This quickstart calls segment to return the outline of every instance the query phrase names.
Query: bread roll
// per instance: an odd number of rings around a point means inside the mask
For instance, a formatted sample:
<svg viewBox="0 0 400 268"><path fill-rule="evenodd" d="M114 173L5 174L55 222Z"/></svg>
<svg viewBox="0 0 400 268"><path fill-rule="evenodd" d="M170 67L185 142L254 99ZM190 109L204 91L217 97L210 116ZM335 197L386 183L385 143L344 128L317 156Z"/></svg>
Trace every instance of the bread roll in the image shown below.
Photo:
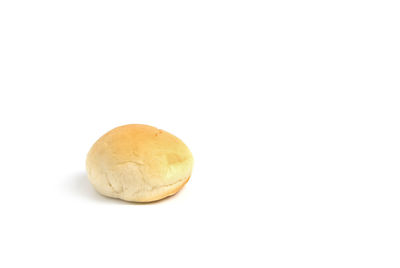
<svg viewBox="0 0 400 268"><path fill-rule="evenodd" d="M86 166L89 180L97 191L103 195L128 201L139 202L149 202L159 200L176 193L186 184L191 175L193 163L193 157L187 146L178 138L167 132L147 125L135 124L131 124L118 127L110 131L101 137L92 147L88 153L86 162Z"/></svg>

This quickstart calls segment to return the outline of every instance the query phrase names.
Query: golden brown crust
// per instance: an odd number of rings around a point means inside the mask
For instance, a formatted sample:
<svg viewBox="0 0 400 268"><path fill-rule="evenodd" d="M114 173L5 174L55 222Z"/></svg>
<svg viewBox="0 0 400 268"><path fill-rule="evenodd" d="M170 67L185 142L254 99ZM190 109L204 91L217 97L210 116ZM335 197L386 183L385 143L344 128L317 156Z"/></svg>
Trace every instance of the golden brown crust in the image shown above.
<svg viewBox="0 0 400 268"><path fill-rule="evenodd" d="M130 201L143 202L148 202L158 200L179 191L187 181L190 176L193 164L193 158L191 153L187 147L180 139L165 131L150 126L135 124L133 125L127 125L115 128L104 135L93 145L88 154L86 163L89 179L94 186L101 194Z"/></svg>

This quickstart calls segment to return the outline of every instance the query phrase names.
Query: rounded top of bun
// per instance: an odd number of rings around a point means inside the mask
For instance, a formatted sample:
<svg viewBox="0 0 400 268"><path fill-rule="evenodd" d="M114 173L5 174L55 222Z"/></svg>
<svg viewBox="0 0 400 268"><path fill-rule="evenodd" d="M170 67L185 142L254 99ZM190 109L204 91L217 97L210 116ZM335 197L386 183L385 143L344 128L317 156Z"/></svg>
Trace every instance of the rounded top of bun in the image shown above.
<svg viewBox="0 0 400 268"><path fill-rule="evenodd" d="M104 135L93 145L88 154L86 163L89 179L97 190L101 193L108 196L119 198L130 201L137 201L142 202L158 200L175 193L175 187L182 187L190 177L193 163L193 158L189 149L180 139L169 133L151 126L139 124L131 124L118 127L113 129Z"/></svg>

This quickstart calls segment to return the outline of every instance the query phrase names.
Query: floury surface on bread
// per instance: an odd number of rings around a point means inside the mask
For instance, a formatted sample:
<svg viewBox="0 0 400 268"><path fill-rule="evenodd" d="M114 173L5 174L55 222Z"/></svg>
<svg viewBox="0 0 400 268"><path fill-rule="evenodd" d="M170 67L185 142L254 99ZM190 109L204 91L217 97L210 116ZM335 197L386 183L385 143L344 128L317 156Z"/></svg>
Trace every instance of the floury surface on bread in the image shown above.
<svg viewBox="0 0 400 268"><path fill-rule="evenodd" d="M97 191L103 195L128 201L139 202L149 202L159 200L176 193L186 184L191 175L193 164L193 158L189 149L180 139L169 133L151 126L138 124L131 124L118 127L110 131L97 140L88 153L86 162L86 166L89 180Z"/></svg>

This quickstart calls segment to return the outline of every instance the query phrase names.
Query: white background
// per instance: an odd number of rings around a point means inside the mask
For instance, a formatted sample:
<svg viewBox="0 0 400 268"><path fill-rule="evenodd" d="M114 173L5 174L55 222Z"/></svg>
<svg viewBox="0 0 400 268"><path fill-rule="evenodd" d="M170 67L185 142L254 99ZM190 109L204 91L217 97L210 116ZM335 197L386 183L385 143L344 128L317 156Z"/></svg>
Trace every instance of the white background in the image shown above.
<svg viewBox="0 0 400 268"><path fill-rule="evenodd" d="M0 150L1 176L0 267L352 267L400 267L400 93L400 9L398 1L79 1L4 1L0 1ZM168 131L182 139L194 153L195 165L192 178L180 193L163 201L146 205L132 204L103 197L97 194L87 180L85 169L86 154L92 144L103 134L114 127L130 123L146 123Z"/></svg>

